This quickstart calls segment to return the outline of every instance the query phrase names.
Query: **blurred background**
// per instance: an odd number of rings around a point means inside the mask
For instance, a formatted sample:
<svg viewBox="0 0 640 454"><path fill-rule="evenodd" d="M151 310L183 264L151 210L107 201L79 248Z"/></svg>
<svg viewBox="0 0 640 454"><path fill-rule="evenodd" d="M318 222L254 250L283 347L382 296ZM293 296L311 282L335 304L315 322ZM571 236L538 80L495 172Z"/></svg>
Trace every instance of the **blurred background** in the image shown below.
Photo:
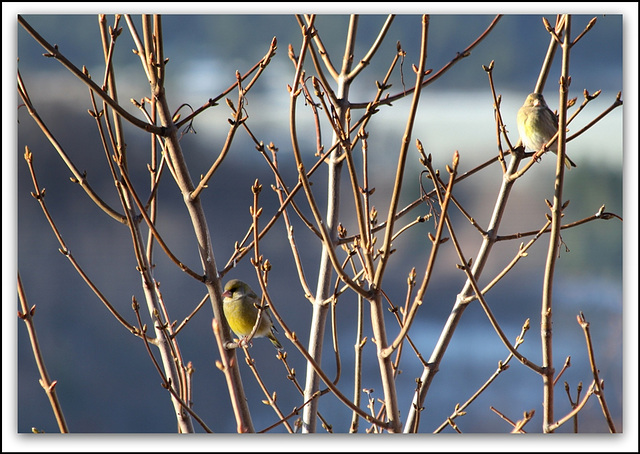
<svg viewBox="0 0 640 454"><path fill-rule="evenodd" d="M17 263L30 305L38 305L35 322L50 377L58 381L57 392L72 433L174 433L176 425L169 399L142 344L118 324L63 257L35 199L28 169L22 157L27 144L33 153L40 186L47 189L46 203L73 255L114 306L132 323L131 296L144 300L127 229L102 214L68 178L71 174L23 108L17 114ZM288 130L288 93L294 69L286 53L289 43L298 55L302 38L293 15L163 15L168 99L173 110L185 102L195 109L234 83L236 70L243 73L264 56L276 35L279 50L247 100L248 123L259 140L277 145L282 172L291 188L297 179ZM539 14L505 15L489 36L446 74L423 91L412 142L419 138L442 172L456 149L461 155L460 172L468 171L497 153L491 92L483 66L495 61L493 76L512 143L518 140L515 113L535 84L550 39ZM574 401L578 382L588 388L591 378L583 333L575 318L581 310L591 325L597 363L606 385L606 397L617 428L623 431L623 259L622 222L593 222L564 232L554 283L554 363L558 371L568 355L572 364L560 381L568 381ZM18 25L17 44L18 69L42 118L98 194L116 207L118 203L93 120L85 111L91 107L87 89L55 60L42 58L43 49ZM567 223L593 215L601 206L623 217L623 108L618 108L567 147L578 167L566 173L564 198L571 201L564 218ZM433 383L421 419L422 432L431 432L481 386L507 354L478 305L468 307ZM274 178L246 134L239 130L230 153L203 196L219 269L223 267L250 225L251 185L256 177L268 189ZM570 126L571 133L579 130L610 105L623 87L623 15L574 15L573 37L595 16L598 22L571 52L571 96L582 100L582 91L603 91ZM520 352L540 362L539 308L548 236L542 237L507 278L488 294L489 302L511 341L528 317L533 325ZM211 310L208 302L190 323L180 340L184 360L194 363L194 409L216 433L236 432L223 377L213 363L219 357L211 331ZM541 426L542 380L516 361L456 422L465 433L505 433L511 428L488 408L493 405L515 421L532 408L537 414L526 428L535 433ZM85 66L98 84L104 67L96 15L29 15L24 19L77 66ZM377 191L373 200L384 219L410 98L380 109L368 125L371 173ZM306 339L311 308L297 281L283 224L280 220L260 250L274 264L269 283L273 299L299 337ZM425 357L429 356L465 278L455 267L455 250L442 247L438 267L410 335ZM419 62L420 15L404 13L395 18L384 44L351 89L352 102L367 102L375 93L375 81L384 78L399 40L407 54L402 69L407 89L414 85L411 64ZM49 404L38 382L38 375L23 321L17 320L17 432L58 432ZM553 199L554 156L546 155L514 188L501 231L504 235L540 228L548 211L543 199ZM427 67L437 71L472 42L494 20L492 15L433 15L430 22ZM223 102L199 116L181 143L195 181L215 160L227 135L229 111ZM176 255L196 271L200 265L183 202L168 173L160 189L161 204L158 227ZM408 272L415 266L420 280L430 251L426 235L434 228L428 221L400 237L384 285L394 304L403 305ZM155 273L172 319L182 321L204 295L204 288L174 267L158 249ZM498 164L456 186L455 195L483 227L489 220L502 174ZM148 96L148 83L132 50L135 46L123 19L114 57L120 101ZM269 342L256 340L251 351L285 414L302 402ZM355 301L344 298L337 309L343 370L340 387L351 394ZM349 16L325 14L315 24L335 65L340 66ZM130 167L139 191L147 191L148 138L125 124ZM271 425L276 419L243 361L241 371L257 431ZM397 383L402 418L406 416L421 366L407 348ZM320 245L299 223L296 232L310 286L314 289ZM355 59L363 57L387 16L368 13L360 18ZM510 261L523 239L497 244L479 283L485 284ZM336 432L348 432L350 415L334 397L324 397L319 408ZM401 206L418 198L421 166L412 144ZM608 432L596 399L592 398L580 416L580 432ZM309 167L314 161L315 138L311 114L300 100L298 110ZM364 387L373 389L373 398L382 398L373 343L367 342ZM457 212L458 236L468 256L475 255L482 239ZM558 108L559 51L543 94L552 109ZM223 279L240 278L259 288L250 262L244 259ZM265 223L278 206L275 193L266 189L261 196ZM306 370L301 356L289 344L284 346L302 384ZM556 418L571 410L561 383L556 388ZM351 196L345 192L341 221L352 234L358 229L349 215ZM325 168L312 177L323 209ZM328 343L323 362L330 377L337 371ZM396 68L390 93L402 91L402 81ZM425 206L415 209L406 220L426 214ZM387 316L391 336L397 331L391 313ZM131 103L121 101L127 110L140 117ZM559 432L572 431L568 423Z"/></svg>

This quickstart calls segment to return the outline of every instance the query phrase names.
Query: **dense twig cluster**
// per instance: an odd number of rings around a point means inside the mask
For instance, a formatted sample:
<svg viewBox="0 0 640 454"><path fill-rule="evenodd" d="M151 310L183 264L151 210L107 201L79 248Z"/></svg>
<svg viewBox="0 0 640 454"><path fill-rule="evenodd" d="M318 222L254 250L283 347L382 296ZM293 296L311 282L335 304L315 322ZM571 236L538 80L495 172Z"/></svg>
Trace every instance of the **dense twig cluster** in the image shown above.
<svg viewBox="0 0 640 454"><path fill-rule="evenodd" d="M188 334L188 323L209 299L212 306L213 328L220 358L215 364L223 372L238 432L255 432L236 353L241 351L277 420L263 431L282 425L289 432L316 432L318 417L331 433L330 418L317 411L321 397L332 393L352 414L350 432L358 432L361 420L368 422L367 432L415 432L430 430L419 425L428 391L465 309L476 300L508 352L493 375L434 431L461 430L455 422L515 359L544 378L543 432L552 432L566 422L575 419L591 394L597 396L611 432L616 431L604 395L586 320L580 314L579 321L585 332L593 376L593 383L569 414L555 420L553 388L567 366L556 376L552 358L552 282L562 229L573 228L593 220L620 217L601 208L597 214L563 226L561 220L569 201L562 200L565 144L587 130L622 102L619 94L612 106L571 137L566 137L566 126L598 93L584 92L584 102L569 119L566 112L576 101L567 99L570 50L596 23L592 20L577 38L571 39L571 16L559 16L555 28L544 22L550 36L549 50L535 91L543 88L557 46L562 48L559 125L555 192L547 221L529 231L512 234L500 233L500 225L513 187L539 159L538 152L520 169L525 150L508 135L493 80L494 61L485 68L493 98L496 123L497 155L461 175L458 169L463 156L456 150L444 171L437 170L414 130L421 92L467 56L496 26L501 17L497 15L480 36L435 73L426 67L430 17L422 16L420 49L413 86L390 94L392 76L402 69L406 54L399 41L386 75L376 84L376 91L368 103L351 102L350 88L385 40L395 17L390 14L366 54L358 60L354 54L359 18L351 15L341 67L328 51L315 24L316 15L296 15L302 38L298 52L290 45L287 53L294 69L289 86L289 133L297 174L292 182L281 172L277 145L261 140L250 124L246 99L276 53L277 41L274 37L264 57L245 73L236 72L233 84L184 118L169 108L165 91L166 72L161 16L142 16L140 33L132 16L123 16L150 87L150 94L132 102L144 119L135 118L118 101L113 54L123 17L118 14L110 27L105 16L99 18L105 66L100 86L85 69L78 68L19 16L19 23L40 45L90 89L91 110L121 206L112 207L98 195L42 121L18 72L18 91L24 105L72 173L73 179L99 208L129 229L151 327L143 323L139 303L133 298L135 324L117 311L75 260L44 203L45 190L39 188L31 150L25 152L37 198L67 258L119 323L143 342L174 406L179 432L195 432L193 419L207 432L212 431L193 409L192 364L183 362L178 337ZM250 224L223 268L216 266L212 243L224 240L211 236L201 199L242 130L246 133L273 175L272 187L280 207L269 215L260 203L263 184L257 178L251 188ZM300 404L287 413L278 403L278 395L269 389L248 347L259 323L244 342L235 342L224 316L221 278L248 255L254 268L262 297L259 314L268 308L286 336L289 352L277 353L293 389L300 394ZM527 319L514 343L510 342L486 299L487 292L504 279L535 242L548 232L550 240L542 305L542 360L539 364L518 351L531 322ZM466 280L454 303L434 349L429 355L411 338L413 323L425 300L438 260L438 251L445 243L453 249ZM273 298L268 279L273 265L261 252L261 242L276 232L272 227L282 218L301 290L313 308L308 339L302 339L292 328L285 309ZM376 207L373 196L378 176L371 174L368 144L376 135L368 130L371 118L381 109L406 96L411 100L398 150L397 162L387 208ZM182 150L180 130L194 123L202 112L217 106L223 97L231 114L226 139L219 153L197 182L193 181ZM182 195L199 253L202 270L191 269L174 253L157 225L159 188L167 171ZM433 217L435 231L428 234L430 250L424 270L411 270L403 306L397 306L384 289L397 237ZM178 268L206 288L204 297L180 324L171 321L171 303L165 302L153 272L155 243ZM456 197L456 185L498 161L502 169L502 181L488 226L482 227ZM357 297L357 319L352 322L355 343L354 388L350 398L339 382L343 370L336 326L336 307L347 294ZM127 122L151 137L148 193L142 194L132 183L122 122ZM399 401L395 386L401 357L409 347L422 367L411 403ZM478 280L496 242L532 237L518 247L511 262L481 287ZM409 154L414 144L423 168L420 197L403 208L400 203ZM294 227L299 220L321 246L315 292L303 264L307 250L297 242ZM483 240L476 255L462 249L451 214L456 209ZM375 401L363 378L363 361L377 362L384 398ZM33 348L41 369L43 386L51 399L62 431L68 431L36 341ZM322 166L328 167L326 212L322 211L311 177ZM299 118L307 114L313 119L316 149L309 154L299 139L302 134ZM367 302L376 353L373 359L363 354ZM323 347L332 345L338 372L331 378L323 366ZM287 357L299 353L308 367L302 384ZM494 408L515 432L523 432L535 411L525 412L522 419L514 422ZM22 308L19 314L32 332L33 309L29 310L20 284ZM354 209L347 214L340 211L341 199L352 197ZM405 216L418 209L427 211L402 225ZM385 318L387 304L398 326L390 326ZM325 339L327 318L332 318L331 343ZM340 220L348 217L356 227L350 234ZM341 171L348 173L349 188L342 189ZM363 407L362 388L369 398ZM226 97L236 92L235 102Z"/></svg>

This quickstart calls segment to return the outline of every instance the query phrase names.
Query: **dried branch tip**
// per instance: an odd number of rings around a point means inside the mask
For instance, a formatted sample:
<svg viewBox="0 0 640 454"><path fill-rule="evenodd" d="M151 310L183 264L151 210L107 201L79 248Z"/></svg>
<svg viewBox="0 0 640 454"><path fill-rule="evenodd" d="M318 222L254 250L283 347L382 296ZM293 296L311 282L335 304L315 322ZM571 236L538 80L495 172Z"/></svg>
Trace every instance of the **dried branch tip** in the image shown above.
<svg viewBox="0 0 640 454"><path fill-rule="evenodd" d="M494 66L494 60L492 60L489 65L489 66L482 65L483 70L485 70L487 72L491 72L493 70Z"/></svg>

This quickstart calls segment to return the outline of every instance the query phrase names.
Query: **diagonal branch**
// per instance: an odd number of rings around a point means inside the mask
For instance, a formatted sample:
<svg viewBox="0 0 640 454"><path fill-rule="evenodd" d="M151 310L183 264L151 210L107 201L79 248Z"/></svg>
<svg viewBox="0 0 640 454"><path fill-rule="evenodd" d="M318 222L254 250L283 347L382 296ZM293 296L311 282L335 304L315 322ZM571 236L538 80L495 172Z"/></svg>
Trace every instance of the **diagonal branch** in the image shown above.
<svg viewBox="0 0 640 454"><path fill-rule="evenodd" d="M59 51L57 47L50 44L31 27L21 15L18 15L18 21L33 38L43 47L49 52L43 56L54 58L84 83L92 89L111 107L132 124L148 132L165 136L166 132L164 128L149 124L142 121L133 116L128 112L106 92L72 63Z"/></svg>

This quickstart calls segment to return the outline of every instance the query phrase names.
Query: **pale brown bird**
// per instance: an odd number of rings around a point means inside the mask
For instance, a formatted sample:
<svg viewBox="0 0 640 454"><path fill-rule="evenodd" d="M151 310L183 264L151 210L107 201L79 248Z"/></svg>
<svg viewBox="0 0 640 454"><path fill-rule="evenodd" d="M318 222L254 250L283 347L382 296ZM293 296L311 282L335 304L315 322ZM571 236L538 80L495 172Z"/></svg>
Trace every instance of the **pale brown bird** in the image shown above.
<svg viewBox="0 0 640 454"><path fill-rule="evenodd" d="M542 94L538 93L531 93L527 97L523 105L519 110L517 114L517 126L522 143L528 148L535 152L540 151L545 144L555 135L558 130L558 123L556 115L549 109ZM576 165L565 153L565 164L567 168L576 167ZM557 154L558 141L556 139L553 144L547 148L555 154Z"/></svg>

